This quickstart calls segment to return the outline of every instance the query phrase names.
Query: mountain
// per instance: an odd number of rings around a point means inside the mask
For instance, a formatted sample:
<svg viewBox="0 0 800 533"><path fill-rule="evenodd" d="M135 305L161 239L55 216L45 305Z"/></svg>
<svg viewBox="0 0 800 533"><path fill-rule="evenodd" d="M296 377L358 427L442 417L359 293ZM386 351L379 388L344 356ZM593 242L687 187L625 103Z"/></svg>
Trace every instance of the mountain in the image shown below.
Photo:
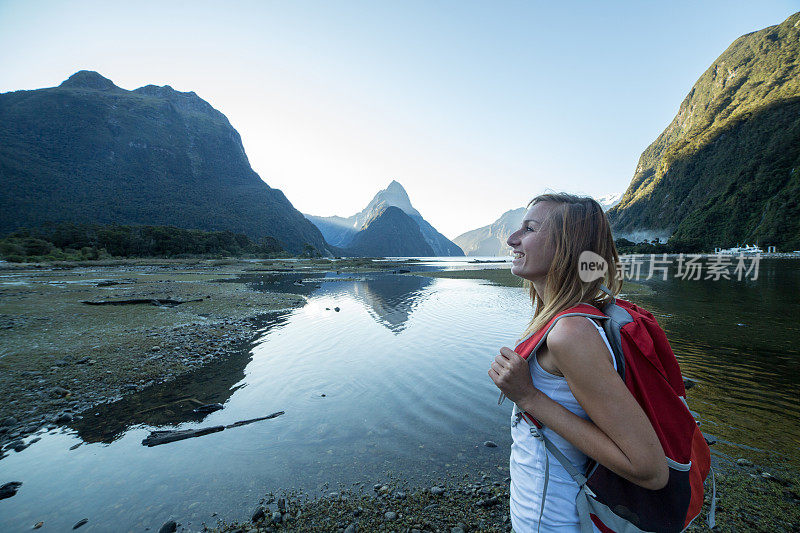
<svg viewBox="0 0 800 533"><path fill-rule="evenodd" d="M372 218L365 221L363 229L357 233L349 244L344 250L343 255L360 256L391 257L426 257L434 255L434 251L426 241L417 222L398 207L392 206L382 206L375 211Z"/></svg>
<svg viewBox="0 0 800 533"><path fill-rule="evenodd" d="M257 241L269 236L278 239L287 250L297 253L311 247L323 252L327 249L321 232L294 208L281 191L268 187L251 168L239 135L224 115L194 93L150 85L128 92L94 71L79 71L57 87L0 94L0 235L22 227L37 227L46 222L107 223L175 226L188 229L227 230L245 234Z"/></svg>
<svg viewBox="0 0 800 533"><path fill-rule="evenodd" d="M505 212L500 218L491 224L465 233L455 238L454 242L462 249L467 256L504 256L509 255L510 249L506 242L510 234L517 230L520 226L527 209L523 207Z"/></svg>
<svg viewBox="0 0 800 533"><path fill-rule="evenodd" d="M429 254L416 254L422 256L464 256L463 251L456 245L441 234L430 225L412 205L407 193L400 183L393 180L386 189L379 191L366 207L361 212L346 218L336 216L328 217L322 217L306 214L305 216L319 228L328 243L334 246L347 249L355 240L357 234L365 229L368 223L390 206L398 208L416 223L425 241L433 252ZM379 256L383 254L366 251L364 255Z"/></svg>
<svg viewBox="0 0 800 533"><path fill-rule="evenodd" d="M609 209L617 205L620 201L622 197L623 193L612 193L595 199L599 203L603 210L607 212Z"/></svg>
<svg viewBox="0 0 800 533"><path fill-rule="evenodd" d="M800 91L800 13L796 13L781 24L742 36L733 42L700 77L682 103L676 116L663 132L641 155L632 180L618 205L608 212L616 236L636 241L655 238L670 238L670 243L688 250L731 246L738 243L753 242L790 250L800 248Z"/></svg>

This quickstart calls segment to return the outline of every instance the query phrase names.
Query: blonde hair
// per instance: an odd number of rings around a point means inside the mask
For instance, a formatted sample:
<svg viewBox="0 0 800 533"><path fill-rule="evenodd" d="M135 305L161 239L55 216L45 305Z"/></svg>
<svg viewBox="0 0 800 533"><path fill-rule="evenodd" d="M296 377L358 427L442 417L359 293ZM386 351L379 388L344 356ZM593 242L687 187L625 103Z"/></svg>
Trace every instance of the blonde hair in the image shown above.
<svg viewBox="0 0 800 533"><path fill-rule="evenodd" d="M615 297L622 289L622 280L615 275L619 258L607 217L600 206L594 199L565 193L549 193L537 196L528 204L529 208L541 202L554 204L543 227L548 233L548 239L554 250L554 256L546 277L544 301L537 293L532 283L526 280L525 284L529 291L534 309L533 317L521 338L525 338L541 329L558 313L582 302L601 308L613 298L599 289L603 283ZM608 267L604 277L588 282L581 280L579 273L579 255L586 250L596 253L604 259Z"/></svg>

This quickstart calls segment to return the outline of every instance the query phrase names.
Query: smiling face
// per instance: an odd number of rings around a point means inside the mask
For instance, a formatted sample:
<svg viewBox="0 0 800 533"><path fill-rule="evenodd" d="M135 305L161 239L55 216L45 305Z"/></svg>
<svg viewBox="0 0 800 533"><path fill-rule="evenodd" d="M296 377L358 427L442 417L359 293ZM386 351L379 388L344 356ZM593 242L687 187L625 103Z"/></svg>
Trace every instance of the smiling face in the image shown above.
<svg viewBox="0 0 800 533"><path fill-rule="evenodd" d="M520 228L509 236L507 243L514 251L511 273L517 276L543 286L555 253L547 222L555 205L551 202L539 202L529 208L524 218Z"/></svg>

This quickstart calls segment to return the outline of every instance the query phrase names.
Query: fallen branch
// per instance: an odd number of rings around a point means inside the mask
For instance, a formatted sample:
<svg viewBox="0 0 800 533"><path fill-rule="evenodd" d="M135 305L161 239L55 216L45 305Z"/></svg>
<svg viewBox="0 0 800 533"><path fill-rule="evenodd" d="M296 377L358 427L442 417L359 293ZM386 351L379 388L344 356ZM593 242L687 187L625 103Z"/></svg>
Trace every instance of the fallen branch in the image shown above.
<svg viewBox="0 0 800 533"><path fill-rule="evenodd" d="M198 299L188 300L156 299L133 299L108 301L110 300L102 301L82 301L81 303L89 305L124 305L147 304L157 306L176 306L184 303L203 302L202 298Z"/></svg>
<svg viewBox="0 0 800 533"><path fill-rule="evenodd" d="M149 436L142 441L143 445L150 447L177 441L201 436L222 431L228 429L242 426L256 422L274 418L283 414L283 410L266 416L237 422L226 426L214 426L205 428L184 430L166 430L152 431Z"/></svg>

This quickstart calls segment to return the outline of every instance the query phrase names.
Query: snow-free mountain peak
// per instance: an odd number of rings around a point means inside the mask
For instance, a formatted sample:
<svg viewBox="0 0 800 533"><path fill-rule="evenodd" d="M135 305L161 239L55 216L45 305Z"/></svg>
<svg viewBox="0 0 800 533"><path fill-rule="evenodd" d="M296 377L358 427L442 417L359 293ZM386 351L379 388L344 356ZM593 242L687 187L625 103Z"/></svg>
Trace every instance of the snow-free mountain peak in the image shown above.
<svg viewBox="0 0 800 533"><path fill-rule="evenodd" d="M310 215L304 215L319 228L328 243L335 246L345 248L351 245L358 233L366 229L370 221L389 207L395 207L399 209L415 221L427 244L436 256L462 256L463 253L459 247L442 235L429 224L413 206L405 189L398 181L392 180L386 188L379 191L361 212L346 218L336 216L328 217L321 217ZM427 246L426 251L418 255L428 255Z"/></svg>

